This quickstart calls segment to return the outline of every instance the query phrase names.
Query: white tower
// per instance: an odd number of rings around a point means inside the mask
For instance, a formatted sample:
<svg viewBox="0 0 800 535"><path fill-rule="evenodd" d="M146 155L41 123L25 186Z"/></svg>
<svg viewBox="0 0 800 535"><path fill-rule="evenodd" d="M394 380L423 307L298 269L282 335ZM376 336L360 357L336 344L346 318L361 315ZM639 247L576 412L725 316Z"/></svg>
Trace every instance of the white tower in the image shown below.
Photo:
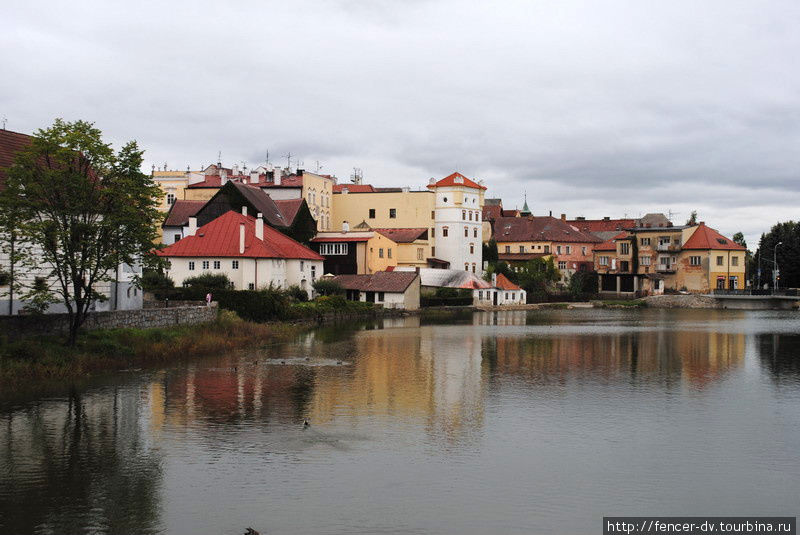
<svg viewBox="0 0 800 535"><path fill-rule="evenodd" d="M435 192L435 215L434 220L436 257L450 262L450 269L462 269L475 273L478 277L482 276L482 215L485 187L456 172L437 182L431 183L428 187Z"/></svg>

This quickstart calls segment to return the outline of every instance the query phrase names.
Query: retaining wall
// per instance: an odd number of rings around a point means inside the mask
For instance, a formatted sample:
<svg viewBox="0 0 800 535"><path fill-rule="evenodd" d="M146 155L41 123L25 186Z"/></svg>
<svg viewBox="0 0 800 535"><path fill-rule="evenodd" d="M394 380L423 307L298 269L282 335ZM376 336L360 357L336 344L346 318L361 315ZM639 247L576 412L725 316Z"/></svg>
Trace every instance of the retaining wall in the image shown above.
<svg viewBox="0 0 800 535"><path fill-rule="evenodd" d="M82 328L86 330L118 328L143 328L162 327L174 325L190 325L206 323L216 320L219 305L213 301L210 306L189 306L89 313ZM49 314L41 316L0 316L0 336L5 336L10 339L26 336L46 334L64 334L68 332L68 314Z"/></svg>

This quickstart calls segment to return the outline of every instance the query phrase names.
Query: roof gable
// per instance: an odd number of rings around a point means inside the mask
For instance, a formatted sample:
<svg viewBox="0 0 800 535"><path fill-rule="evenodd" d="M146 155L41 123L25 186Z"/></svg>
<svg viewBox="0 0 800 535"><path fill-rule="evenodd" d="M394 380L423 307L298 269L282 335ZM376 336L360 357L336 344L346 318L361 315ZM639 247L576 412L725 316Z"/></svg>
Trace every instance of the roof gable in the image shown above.
<svg viewBox="0 0 800 535"><path fill-rule="evenodd" d="M560 219L547 216L539 217L502 217L495 220L493 227L493 237L496 242L512 242L545 241L567 243L600 243L602 240L593 235L582 232Z"/></svg>
<svg viewBox="0 0 800 535"><path fill-rule="evenodd" d="M200 211L207 201L197 200L175 200L170 209L163 223L162 227L172 227L185 226L188 222L189 218L194 216Z"/></svg>
<svg viewBox="0 0 800 535"><path fill-rule="evenodd" d="M703 250L738 250L743 251L747 249L722 235L714 229L707 226L701 222L690 237L682 247L682 249Z"/></svg>
<svg viewBox="0 0 800 535"><path fill-rule="evenodd" d="M412 243L417 240L428 240L428 228L395 228L389 229L385 228L377 229L371 229L377 232L397 243Z"/></svg>
<svg viewBox="0 0 800 535"><path fill-rule="evenodd" d="M399 271L381 271L373 274L353 275L339 275L332 279L338 283L345 289L364 291L399 293L405 292L408 287L416 280L418 276L416 272Z"/></svg>
<svg viewBox="0 0 800 535"><path fill-rule="evenodd" d="M427 187L432 188L450 186L460 186L477 189L486 190L485 186L479 184L459 173L455 172Z"/></svg>
<svg viewBox="0 0 800 535"><path fill-rule="evenodd" d="M510 281L505 275L501 273L496 277L495 286L502 290L513 291L522 290L519 286Z"/></svg>

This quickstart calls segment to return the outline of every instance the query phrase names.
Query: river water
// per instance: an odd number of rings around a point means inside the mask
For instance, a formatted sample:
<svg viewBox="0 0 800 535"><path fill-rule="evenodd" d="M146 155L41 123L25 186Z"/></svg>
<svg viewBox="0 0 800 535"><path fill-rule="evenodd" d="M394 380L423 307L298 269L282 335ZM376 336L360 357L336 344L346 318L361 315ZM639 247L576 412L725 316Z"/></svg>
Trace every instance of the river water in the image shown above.
<svg viewBox="0 0 800 535"><path fill-rule="evenodd" d="M326 327L303 334L291 343L270 345L269 340L255 340L251 350L186 361L166 368L125 371L77 385L57 385L34 396L0 394L0 533L237 534L249 526L267 534L568 534L601 533L603 515L796 515L800 510L800 313L681 310L566 310L480 313L447 320L393 319L368 325Z"/></svg>

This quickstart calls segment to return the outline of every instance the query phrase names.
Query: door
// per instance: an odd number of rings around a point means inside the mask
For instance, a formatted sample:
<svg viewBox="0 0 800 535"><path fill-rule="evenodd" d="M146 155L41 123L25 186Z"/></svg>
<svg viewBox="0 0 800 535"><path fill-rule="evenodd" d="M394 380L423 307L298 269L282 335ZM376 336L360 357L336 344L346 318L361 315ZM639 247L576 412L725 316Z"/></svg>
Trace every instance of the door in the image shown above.
<svg viewBox="0 0 800 535"><path fill-rule="evenodd" d="M375 301L375 292L368 291L367 293L366 291L366 301L372 303L376 302Z"/></svg>
<svg viewBox="0 0 800 535"><path fill-rule="evenodd" d="M718 277L717 280L716 288L719 289L725 289L725 285L726 281L725 282L725 277Z"/></svg>
<svg viewBox="0 0 800 535"><path fill-rule="evenodd" d="M493 291L493 305L496 306L498 305L498 293L497 291Z"/></svg>

